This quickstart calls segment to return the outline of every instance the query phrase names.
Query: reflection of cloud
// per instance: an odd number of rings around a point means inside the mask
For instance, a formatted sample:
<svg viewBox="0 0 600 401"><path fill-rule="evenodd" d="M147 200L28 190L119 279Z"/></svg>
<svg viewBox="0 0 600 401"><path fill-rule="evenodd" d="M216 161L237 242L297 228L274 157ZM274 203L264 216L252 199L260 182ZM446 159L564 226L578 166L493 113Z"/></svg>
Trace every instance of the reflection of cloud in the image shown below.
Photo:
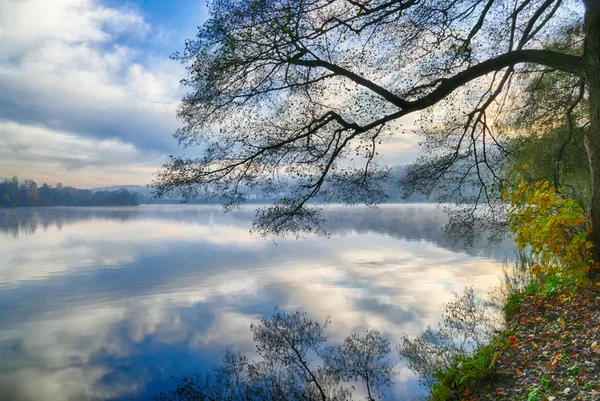
<svg viewBox="0 0 600 401"><path fill-rule="evenodd" d="M91 367L87 369L81 369L74 367L70 367L63 369L42 369L34 368L20 369L0 376L0 383L3 399L10 400L77 400L85 399L94 400L105 400L123 396L129 394L135 394L140 388L139 383L126 382L113 382L110 386L94 385L100 383L109 370L104 367Z"/></svg>
<svg viewBox="0 0 600 401"><path fill-rule="evenodd" d="M222 246L231 245L240 246L244 244L257 248L267 246L266 241L251 235L246 228L227 225L205 225L147 219L139 221L135 224L123 224L117 221L105 221L100 225L93 221L85 221L75 226L65 226L59 235L53 230L42 231L26 242L0 242L0 253L12 258L5 260L5 268L0 270L0 284L13 284L22 280L43 279L54 274L93 268L120 267L135 260L140 255L149 253L166 252L170 242L200 242ZM56 255L56 249L61 249L60 253Z"/></svg>
<svg viewBox="0 0 600 401"><path fill-rule="evenodd" d="M246 232L253 214L247 209L232 215L222 215L218 208L199 206L145 206L134 208L45 209L0 211L0 226L25 227L34 220L38 229L24 237L0 236L0 277L12 284L0 288L0 352L9 357L0 361L0 391L18 401L43 399L119 399L134 394L141 399L148 399L172 377L205 369L217 362L224 346L250 353L254 350L248 325L271 312L275 304L286 309L303 308L319 321L331 315L330 337L337 342L353 330L376 328L395 342L405 332L414 334L440 317L442 303L467 284L485 290L498 274L499 262L438 246L438 237L422 227L437 227L432 220L404 219L415 227L409 239L402 239L403 232L377 228L378 218L371 219L374 225L367 229L365 220L342 208L329 211L336 230L330 239L312 236L304 240L277 240L277 245ZM415 394L414 377L401 367L394 395ZM402 215L407 207L413 217L419 207L397 206L388 209ZM34 376L37 388L29 388ZM61 266L60 275L51 269ZM17 277L37 280L17 281ZM12 261L20 260L18 270ZM72 386L70 377L78 382Z"/></svg>

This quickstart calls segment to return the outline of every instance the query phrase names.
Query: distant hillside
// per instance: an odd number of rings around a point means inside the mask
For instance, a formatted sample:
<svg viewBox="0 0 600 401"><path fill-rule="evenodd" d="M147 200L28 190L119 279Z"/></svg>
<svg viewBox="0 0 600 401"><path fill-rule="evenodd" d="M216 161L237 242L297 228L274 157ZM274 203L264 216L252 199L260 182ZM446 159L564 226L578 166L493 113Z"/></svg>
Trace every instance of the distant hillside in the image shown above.
<svg viewBox="0 0 600 401"><path fill-rule="evenodd" d="M406 166L393 166L390 171L390 179L382 185L388 195L388 203L402 202L421 203L426 203L434 201L433 197L423 196L425 195L414 194L404 200L400 198L402 194L402 189L398 184L400 179L406 171ZM97 188L93 188L92 191L112 191L125 190L137 195L139 202L143 204L170 203L180 203L181 199L167 199L163 198L159 199L154 198L152 193L153 189L151 187L139 185L120 185L118 186L113 186ZM246 193L248 197L248 202L253 203L270 203L280 197L285 195L285 193L281 193L276 196L271 194L267 195L256 190L248 189ZM218 203L219 200L198 198L187 202L188 203Z"/></svg>
<svg viewBox="0 0 600 401"><path fill-rule="evenodd" d="M145 197L152 197L152 188L147 186L141 185L116 185L114 186L110 186L93 188L89 189L93 192L108 191L112 191L125 190L129 192L137 194L138 196L142 195Z"/></svg>

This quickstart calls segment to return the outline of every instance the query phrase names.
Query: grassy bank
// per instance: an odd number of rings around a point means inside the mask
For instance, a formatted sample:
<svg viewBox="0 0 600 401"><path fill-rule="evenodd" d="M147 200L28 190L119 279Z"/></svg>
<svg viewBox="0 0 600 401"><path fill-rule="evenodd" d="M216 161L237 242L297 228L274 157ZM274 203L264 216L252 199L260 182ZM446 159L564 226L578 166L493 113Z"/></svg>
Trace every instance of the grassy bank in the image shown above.
<svg viewBox="0 0 600 401"><path fill-rule="evenodd" d="M430 399L435 401L452 400L521 400L525 401L562 400L600 400L600 293L597 286L583 285L578 286L552 277L543 284L531 284L519 291L508 293L503 308L507 324L505 329L496 335L489 344L481 346L470 355L456 357L450 367L435 373Z"/></svg>

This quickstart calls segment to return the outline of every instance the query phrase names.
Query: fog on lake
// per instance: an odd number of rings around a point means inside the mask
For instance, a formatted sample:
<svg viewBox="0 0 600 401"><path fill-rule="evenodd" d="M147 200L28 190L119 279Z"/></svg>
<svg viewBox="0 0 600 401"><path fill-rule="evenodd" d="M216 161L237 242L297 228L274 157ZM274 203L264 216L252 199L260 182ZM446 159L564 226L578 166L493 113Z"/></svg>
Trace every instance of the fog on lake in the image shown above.
<svg viewBox="0 0 600 401"><path fill-rule="evenodd" d="M388 205L373 209L330 206L325 211L329 236L309 235L305 238L265 238L248 233L255 210L248 206L224 215L219 206L193 205L145 205L137 207L0 209L0 392L6 400L144 400L174 385L171 376L182 376L208 369L218 363L226 348L251 354L255 351L249 324L271 314L275 306L285 310L303 309L318 321L331 316L329 331L332 341L339 341L352 332L373 328L390 338L394 347L403 333L415 335L439 320L444 303L467 285L484 292L498 283L504 259L514 258L515 248L510 240L492 247L483 242L467 249L457 248L440 231L447 218L435 205ZM400 361L389 399L403 399L422 394L411 372Z"/></svg>

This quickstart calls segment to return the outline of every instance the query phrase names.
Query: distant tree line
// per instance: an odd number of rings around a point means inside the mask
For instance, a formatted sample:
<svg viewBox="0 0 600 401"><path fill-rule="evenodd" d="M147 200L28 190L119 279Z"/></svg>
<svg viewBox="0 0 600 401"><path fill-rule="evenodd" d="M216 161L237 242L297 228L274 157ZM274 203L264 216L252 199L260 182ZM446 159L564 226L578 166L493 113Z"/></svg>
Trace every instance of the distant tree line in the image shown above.
<svg viewBox="0 0 600 401"><path fill-rule="evenodd" d="M0 182L0 207L30 207L53 206L112 206L135 205L139 205L137 195L123 189L116 191L95 191L64 186L60 182L54 187L45 183L40 186L34 181L29 179L20 181L17 177Z"/></svg>

